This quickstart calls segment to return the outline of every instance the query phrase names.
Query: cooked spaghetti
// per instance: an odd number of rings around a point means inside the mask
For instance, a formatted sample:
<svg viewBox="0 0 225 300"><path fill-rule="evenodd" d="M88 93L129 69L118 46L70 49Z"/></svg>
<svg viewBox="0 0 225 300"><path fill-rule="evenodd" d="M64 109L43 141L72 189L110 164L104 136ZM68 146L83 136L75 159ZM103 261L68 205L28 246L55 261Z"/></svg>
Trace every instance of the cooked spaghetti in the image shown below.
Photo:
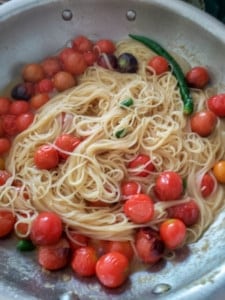
<svg viewBox="0 0 225 300"><path fill-rule="evenodd" d="M123 41L117 44L117 54L125 52L133 53L138 60L139 65L138 72L134 74L125 74L95 66L89 67L83 75L79 77L79 83L76 87L57 95L39 110L32 125L16 137L7 160L7 166L12 175L8 180L6 185L0 187L1 195L0 206L12 209L18 217L17 225L21 222L30 224L39 211L54 211L62 218L66 230L72 229L94 239L117 240L132 240L134 229L143 225L133 223L127 218L122 209L123 203L120 187L122 182L127 179L139 182L144 193L154 196L153 190L156 177L163 170L172 170L179 173L187 182L187 189L179 203L185 202L193 197L200 209L199 223L188 229L187 241L192 242L198 239L224 204L225 196L224 187L218 186L216 192L206 200L202 198L199 183L202 175L211 169L215 161L224 158L224 151L222 145L222 121L218 122L216 129L208 138L202 138L190 130L188 118L183 114L183 106L176 79L170 71L158 76L146 67L146 63L153 54L150 50L134 41ZM34 151L43 144L54 144L55 138L63 133L69 133L82 138L81 142L65 161L61 162L58 167L52 170L39 170L34 163ZM137 177L138 170L128 170L127 165L140 153L147 153L151 158L156 170L145 177ZM178 201L156 201L154 219L144 226L155 228L167 217L166 208L175 205ZM196 111L204 108L207 91L193 90L192 94ZM129 107L121 107L121 101L131 97L135 103ZM93 205L98 199L108 205L101 207ZM16 181L22 183L19 188L11 184ZM118 137L117 132L122 132L124 136Z"/></svg>

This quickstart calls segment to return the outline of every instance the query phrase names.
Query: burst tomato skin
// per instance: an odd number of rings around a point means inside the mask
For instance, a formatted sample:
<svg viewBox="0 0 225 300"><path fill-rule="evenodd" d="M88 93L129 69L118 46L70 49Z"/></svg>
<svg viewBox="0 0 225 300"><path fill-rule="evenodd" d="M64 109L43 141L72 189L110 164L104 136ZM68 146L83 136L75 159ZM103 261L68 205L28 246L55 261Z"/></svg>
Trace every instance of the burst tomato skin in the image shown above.
<svg viewBox="0 0 225 300"><path fill-rule="evenodd" d="M34 160L35 164L38 169L44 169L48 170L54 168L58 165L59 159L58 151L52 146L50 145L43 145L39 147L34 154Z"/></svg>
<svg viewBox="0 0 225 300"><path fill-rule="evenodd" d="M173 218L165 221L160 225L160 234L161 238L164 242L167 248L171 250L175 249L181 246L185 239L186 235L186 227L184 223L181 220Z"/></svg>
<svg viewBox="0 0 225 300"><path fill-rule="evenodd" d="M147 227L145 228L139 229L135 236L135 245L138 256L144 263L148 263L153 264L157 262L162 258L164 253L165 247L164 243L160 237L158 232L150 228L151 227Z"/></svg>
<svg viewBox="0 0 225 300"><path fill-rule="evenodd" d="M152 173L155 169L155 168L149 156L145 154L140 154L132 160L128 165L129 171L133 172L132 168L133 169L135 169L140 167L143 170L139 171L135 171L135 175L137 176L144 177L148 176L151 171Z"/></svg>
<svg viewBox="0 0 225 300"><path fill-rule="evenodd" d="M218 94L211 97L207 100L208 109L215 113L218 117L225 117L225 93L223 94Z"/></svg>
<svg viewBox="0 0 225 300"><path fill-rule="evenodd" d="M0 238L4 237L11 233L13 230L16 219L12 212L11 212L7 210L0 210Z"/></svg>
<svg viewBox="0 0 225 300"><path fill-rule="evenodd" d="M200 186L201 192L201 193L204 198L208 197L213 191L215 186L215 181L212 176L211 174L207 173L203 176Z"/></svg>
<svg viewBox="0 0 225 300"><path fill-rule="evenodd" d="M184 203L173 206L167 209L169 219L170 218L174 218L179 219L184 222L185 225L187 226L191 226L197 223L199 219L200 213L199 207L198 206L194 200L190 200L189 202Z"/></svg>
<svg viewBox="0 0 225 300"><path fill-rule="evenodd" d="M76 273L81 276L87 277L95 275L95 269L97 261L97 256L96 252L94 248L89 246L85 246L87 247L81 247L76 250L75 250L71 265L73 270Z"/></svg>
<svg viewBox="0 0 225 300"><path fill-rule="evenodd" d="M51 245L57 243L60 239L62 235L63 228L61 219L58 215L52 212L41 212L34 220L32 223L31 228L31 232L30 236L32 241L35 245L42 245L40 246Z"/></svg>
<svg viewBox="0 0 225 300"><path fill-rule="evenodd" d="M39 263L44 269L52 271L53 270L58 270L63 268L68 264L69 260L70 249L68 241L66 239L62 238L59 242L53 245L43 246L38 247L38 261Z"/></svg>
<svg viewBox="0 0 225 300"><path fill-rule="evenodd" d="M111 288L115 288L120 286L124 283L128 276L129 268L129 262L126 256L118 252L114 251L115 252L110 252L105 254L98 259L96 266L96 273L97 277L102 284L107 287Z"/></svg>
<svg viewBox="0 0 225 300"><path fill-rule="evenodd" d="M181 177L178 173L171 171L166 171L164 172L163 172L157 177L155 185L155 193L159 199L159 200L164 201L176 200L180 198L183 191L183 182Z"/></svg>

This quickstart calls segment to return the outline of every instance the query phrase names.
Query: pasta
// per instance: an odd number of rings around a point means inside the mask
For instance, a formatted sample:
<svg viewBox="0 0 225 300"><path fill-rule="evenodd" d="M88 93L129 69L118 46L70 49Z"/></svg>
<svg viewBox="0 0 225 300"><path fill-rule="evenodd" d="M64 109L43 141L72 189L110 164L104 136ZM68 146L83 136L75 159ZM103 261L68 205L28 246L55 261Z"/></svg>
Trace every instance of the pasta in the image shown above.
<svg viewBox="0 0 225 300"><path fill-rule="evenodd" d="M218 186L216 192L206 200L201 197L199 182L204 173L209 171L216 160L224 159L223 137L224 122L218 122L216 130L208 138L203 138L190 131L188 119L183 113L183 107L176 79L169 71L160 76L146 68L146 63L153 54L150 50L136 42L131 40L118 42L117 54L125 52L133 53L139 61L138 73L132 74L123 74L96 66L89 67L79 79L79 84L75 87L57 95L39 110L32 125L16 137L7 160L8 169L12 174L6 185L0 187L1 193L0 206L12 209L17 216L17 224L24 222L30 225L39 211L54 211L62 218L66 231L72 229L93 239L122 241L133 240L133 233L136 228L143 226L130 221L123 212L123 202L120 187L122 181L128 179L140 182L143 192L154 197L154 184L156 176L164 170L172 170L179 173L187 182L187 189L179 203L187 202L193 197L200 208L200 218L198 223L188 229L187 242L195 242L212 222L218 212L224 206L225 194L224 187ZM55 138L63 133L69 133L80 137L82 141L65 161L61 162L58 168L51 170L41 170L35 167L33 158L36 147L46 144L54 145ZM138 170L128 170L127 165L140 153L147 153L151 158L156 170L145 177L137 177ZM156 201L154 218L146 225L155 228L167 217L166 208L176 205L178 201ZM191 90L196 111L204 108L204 100L210 91ZM121 106L121 101L131 97L135 103L130 107ZM102 207L94 206L97 199L107 204ZM20 187L12 185L13 180L21 183ZM124 136L117 138L117 132L122 132ZM29 226L26 235L29 235Z"/></svg>

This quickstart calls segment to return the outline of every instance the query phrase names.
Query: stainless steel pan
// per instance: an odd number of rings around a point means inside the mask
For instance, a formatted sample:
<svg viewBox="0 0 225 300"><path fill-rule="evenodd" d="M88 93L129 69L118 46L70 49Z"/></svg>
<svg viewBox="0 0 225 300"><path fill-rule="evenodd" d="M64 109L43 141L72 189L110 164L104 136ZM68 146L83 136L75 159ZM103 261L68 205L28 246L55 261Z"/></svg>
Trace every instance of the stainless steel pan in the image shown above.
<svg viewBox="0 0 225 300"><path fill-rule="evenodd" d="M210 16L181 1L148 0L40 0L13 0L0 7L0 89L4 89L13 78L17 77L22 65L26 62L37 61L59 49L74 36L78 34L88 35L91 39L97 39L103 37L109 37L116 40L127 37L127 33L136 33L152 37L169 49L178 52L193 64L204 64L209 66L214 82L225 82L225 27ZM215 222L203 236L199 242L179 252L176 261L159 264L144 271L138 270L132 275L128 284L118 290L111 290L105 289L98 284L95 279L79 280L68 270L54 273L44 272L36 264L34 254L20 254L15 249L15 239L0 240L0 299L24 299L29 300L40 299L44 300L92 299L104 300L111 299L153 299L173 300L184 299L206 300L208 299L221 300L225 298L225 237L224 233L225 225L225 211L216 218ZM220 87L225 91L225 86Z"/></svg>

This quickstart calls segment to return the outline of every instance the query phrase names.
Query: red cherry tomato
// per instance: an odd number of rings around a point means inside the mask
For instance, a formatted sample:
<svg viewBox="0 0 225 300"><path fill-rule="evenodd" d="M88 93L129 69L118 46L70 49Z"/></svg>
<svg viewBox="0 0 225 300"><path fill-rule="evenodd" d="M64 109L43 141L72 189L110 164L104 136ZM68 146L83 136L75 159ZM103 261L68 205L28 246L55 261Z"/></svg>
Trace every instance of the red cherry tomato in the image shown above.
<svg viewBox="0 0 225 300"><path fill-rule="evenodd" d="M172 250L177 248L181 246L185 239L186 235L186 227L184 223L181 220L177 219L169 219L165 221L160 225L160 235L165 244L167 248Z"/></svg>
<svg viewBox="0 0 225 300"><path fill-rule="evenodd" d="M55 145L63 151L69 152L73 152L74 149L80 144L81 140L81 139L77 137L70 134L64 134L56 138L55 143ZM59 156L64 159L66 159L69 155L66 153L62 153L64 152L59 151Z"/></svg>
<svg viewBox="0 0 225 300"><path fill-rule="evenodd" d="M11 233L13 230L16 219L12 212L11 212L7 210L0 210L0 238L4 237Z"/></svg>
<svg viewBox="0 0 225 300"><path fill-rule="evenodd" d="M89 246L85 246L87 247L81 247L77 249L74 253L71 264L73 271L75 271L78 275L87 277L95 275L95 269L97 261L97 254L94 248Z"/></svg>
<svg viewBox="0 0 225 300"><path fill-rule="evenodd" d="M108 54L112 54L114 53L116 49L115 45L111 40L103 39L98 41L97 41L94 46L94 50L95 50L97 54L105 53Z"/></svg>
<svg viewBox="0 0 225 300"><path fill-rule="evenodd" d="M76 232L74 232L70 231L69 236L68 235L70 246L73 251L81 247L87 246L88 244L89 238L87 236L80 234Z"/></svg>
<svg viewBox="0 0 225 300"><path fill-rule="evenodd" d="M34 220L32 223L31 228L31 232L30 236L32 241L35 245L42 245L42 246L55 244L59 241L62 235L63 228L62 226L62 222L59 216L53 212L41 212Z"/></svg>
<svg viewBox="0 0 225 300"><path fill-rule="evenodd" d="M16 126L19 132L21 132L28 128L32 123L34 119L34 114L31 112L26 112L28 113L19 114L21 115L17 116L16 121Z"/></svg>
<svg viewBox="0 0 225 300"><path fill-rule="evenodd" d="M45 59L41 62L41 65L44 71L46 77L50 78L52 77L58 72L62 70L62 66L60 61L58 57L49 57Z"/></svg>
<svg viewBox="0 0 225 300"><path fill-rule="evenodd" d="M197 112L192 116L190 120L191 130L196 133L200 135L202 137L206 137L208 136L212 133L215 128L217 122L217 118L215 114L211 111L200 111L202 112Z"/></svg>
<svg viewBox="0 0 225 300"><path fill-rule="evenodd" d="M75 38L72 42L72 47L73 49L82 53L89 51L91 51L93 47L93 45L92 41L90 41L87 37L83 36L79 36Z"/></svg>
<svg viewBox="0 0 225 300"><path fill-rule="evenodd" d="M223 185L225 182L225 160L222 160L218 162L213 166L213 173L218 182L222 183Z"/></svg>
<svg viewBox="0 0 225 300"><path fill-rule="evenodd" d="M110 252L105 254L98 259L96 266L96 273L97 277L102 284L107 287L111 288L115 288L120 286L124 283L128 276L129 270L129 262L126 256L118 252L113 251L115 252Z"/></svg>
<svg viewBox="0 0 225 300"><path fill-rule="evenodd" d="M9 139L7 138L2 137L1 139L0 137L0 155L1 155L9 151L11 146L11 143Z"/></svg>
<svg viewBox="0 0 225 300"><path fill-rule="evenodd" d="M42 79L41 81L37 83L36 88L36 93L38 94L49 93L53 91L54 87L52 80L47 78Z"/></svg>
<svg viewBox="0 0 225 300"><path fill-rule="evenodd" d="M184 203L173 206L167 209L169 219L170 218L180 219L186 226L191 226L197 223L199 219L200 214L200 210L198 206L194 200L190 200L189 202Z"/></svg>
<svg viewBox="0 0 225 300"><path fill-rule="evenodd" d="M29 103L27 101L23 100L18 100L13 102L12 102L9 109L9 114L15 115L19 115L23 113L27 113L29 111L30 107Z"/></svg>
<svg viewBox="0 0 225 300"><path fill-rule="evenodd" d="M39 108L49 101L49 95L46 93L41 93L34 95L30 100L30 104L31 108L35 110Z"/></svg>
<svg viewBox="0 0 225 300"><path fill-rule="evenodd" d="M200 187L202 196L206 198L207 197L211 194L215 187L215 180L212 176L211 174L207 173L203 176L201 183L201 186Z"/></svg>
<svg viewBox="0 0 225 300"><path fill-rule="evenodd" d="M164 243L161 239L158 232L154 230L149 227L145 227L147 228L139 229L136 235L135 236L135 245L138 256L144 263L148 263L152 264L155 263L161 259L164 253L165 247Z"/></svg>
<svg viewBox="0 0 225 300"><path fill-rule="evenodd" d="M76 52L69 54L64 60L64 70L72 74L73 75L79 75L83 74L87 67L87 64L82 54L78 52Z"/></svg>
<svg viewBox="0 0 225 300"><path fill-rule="evenodd" d="M18 132L17 126L16 123L16 117L17 119L16 115L8 114L2 116L2 126L3 130L6 135L13 136L17 134Z"/></svg>
<svg viewBox="0 0 225 300"><path fill-rule="evenodd" d="M219 94L211 97L207 100L208 109L215 113L218 117L225 117L225 94Z"/></svg>
<svg viewBox="0 0 225 300"><path fill-rule="evenodd" d="M50 270L58 270L63 268L68 264L69 260L70 249L68 241L65 239L61 239L60 241L53 245L46 246L42 246L38 247L38 261L41 266L45 269Z"/></svg>
<svg viewBox="0 0 225 300"><path fill-rule="evenodd" d="M4 185L6 182L12 175L11 173L5 170L0 170L0 186Z"/></svg>
<svg viewBox="0 0 225 300"><path fill-rule="evenodd" d="M199 66L197 66L188 71L188 72L186 75L186 80L189 86L192 87L200 89L204 88L208 83L210 78L209 79L209 74L207 69L205 67Z"/></svg>
<svg viewBox="0 0 225 300"><path fill-rule="evenodd" d="M34 156L34 161L37 168L42 169L46 169L48 170L54 168L58 165L59 159L58 151L52 146L50 145L44 145L42 146L41 146L35 151Z"/></svg>
<svg viewBox="0 0 225 300"><path fill-rule="evenodd" d="M71 54L76 53L76 51L74 49L70 48L65 48L59 53L59 57L62 63L64 64L64 63L67 59L67 57Z"/></svg>
<svg viewBox="0 0 225 300"><path fill-rule="evenodd" d="M121 253L127 257L129 261L131 261L133 257L134 253L133 249L131 245L130 241L109 241L105 243L105 251L106 253L111 252L116 252L114 251Z"/></svg>
<svg viewBox="0 0 225 300"><path fill-rule="evenodd" d="M155 185L155 193L159 199L159 200L164 201L176 200L180 198L183 191L183 182L181 177L178 173L171 171L166 171L164 172L163 172L157 177Z"/></svg>
<svg viewBox="0 0 225 300"><path fill-rule="evenodd" d="M139 183L132 181L126 181L128 182L123 182L121 185L121 192L123 196L128 196L140 193L141 189L141 187Z"/></svg>
<svg viewBox="0 0 225 300"><path fill-rule="evenodd" d="M125 203L123 207L123 209L127 217L131 219L134 223L140 224L149 222L153 217L154 215L154 205L153 201L148 195L142 194L137 194L130 196L130 197Z"/></svg>
<svg viewBox="0 0 225 300"><path fill-rule="evenodd" d="M92 66L97 60L97 56L96 53L93 52L93 51L90 51L83 53L83 56L88 66Z"/></svg>
<svg viewBox="0 0 225 300"><path fill-rule="evenodd" d="M162 56L153 56L155 57L151 58L147 65L154 69L156 74L156 75L160 75L168 71L169 69L169 64L167 60Z"/></svg>
<svg viewBox="0 0 225 300"><path fill-rule="evenodd" d="M10 99L9 99L5 97L0 97L0 115L8 114L9 112L9 110L11 103Z"/></svg>
<svg viewBox="0 0 225 300"><path fill-rule="evenodd" d="M144 177L148 176L151 171L152 173L155 169L155 168L149 156L144 154L140 154L128 164L129 171L133 174L137 176Z"/></svg>

